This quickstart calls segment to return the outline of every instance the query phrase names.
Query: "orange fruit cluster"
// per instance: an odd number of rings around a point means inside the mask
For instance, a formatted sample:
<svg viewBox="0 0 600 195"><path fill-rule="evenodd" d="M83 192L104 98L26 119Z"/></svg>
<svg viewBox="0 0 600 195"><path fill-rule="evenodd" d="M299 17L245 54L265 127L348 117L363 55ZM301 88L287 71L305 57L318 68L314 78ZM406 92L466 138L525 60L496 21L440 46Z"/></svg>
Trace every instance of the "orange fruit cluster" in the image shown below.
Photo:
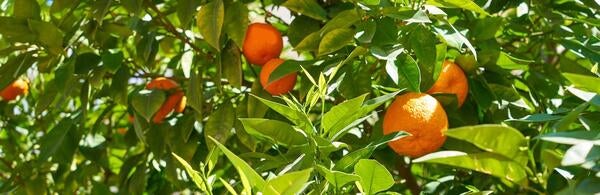
<svg viewBox="0 0 600 195"><path fill-rule="evenodd" d="M286 61L278 59L283 47L283 42L282 37L279 31L269 24L258 23L254 23L250 25L249 24L243 45L243 53L248 62L262 67L259 78L261 84L266 91L272 95L281 95L287 93L292 90L296 82L297 73L292 73L269 83L268 80L274 70Z"/></svg>
<svg viewBox="0 0 600 195"><path fill-rule="evenodd" d="M389 134L395 132L404 131L412 135L395 141L387 143L397 154L415 158L438 150L444 143L446 139L445 133L448 128L448 121L446 112L440 103L433 97L428 94L445 93L454 94L457 96L459 107L463 104L467 96L468 90L468 84L466 76L460 67L451 61L445 61L439 77L432 87L425 93L417 93L411 92L398 96L392 103L386 111L383 121L383 130L384 134Z"/></svg>
<svg viewBox="0 0 600 195"><path fill-rule="evenodd" d="M0 98L1 96L3 101L10 101L15 100L18 96L22 95L26 95L28 93L29 85L27 81L23 79L17 79L10 84L1 91L0 92Z"/></svg>
<svg viewBox="0 0 600 195"><path fill-rule="evenodd" d="M180 113L183 112L186 106L186 98L181 88L178 83L170 79L163 77L158 77L149 82L146 86L146 89L163 90L169 92L169 95L166 101L162 104L160 108L155 114L153 118L153 122L157 124L162 123L165 118L173 111Z"/></svg>

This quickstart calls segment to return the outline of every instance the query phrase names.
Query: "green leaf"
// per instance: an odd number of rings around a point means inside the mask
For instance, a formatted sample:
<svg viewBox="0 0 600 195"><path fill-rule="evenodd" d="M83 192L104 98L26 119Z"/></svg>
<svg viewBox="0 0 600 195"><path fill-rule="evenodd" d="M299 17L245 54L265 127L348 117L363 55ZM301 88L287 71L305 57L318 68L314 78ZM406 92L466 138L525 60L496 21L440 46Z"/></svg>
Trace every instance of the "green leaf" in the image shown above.
<svg viewBox="0 0 600 195"><path fill-rule="evenodd" d="M273 70L273 72L269 76L268 81L269 83L284 77L289 74L301 71L304 65L304 67L312 65L315 61L311 60L312 61L303 61L289 60L285 60L283 63Z"/></svg>
<svg viewBox="0 0 600 195"><path fill-rule="evenodd" d="M16 18L23 19L40 19L40 12L41 14L39 3L35 0L17 0L19 1L14 1L13 13Z"/></svg>
<svg viewBox="0 0 600 195"><path fill-rule="evenodd" d="M600 63L600 51L599 53L597 49L592 48L586 44L582 43L577 40L571 39L561 39L560 42L564 47L578 54L583 57L588 59L595 63Z"/></svg>
<svg viewBox="0 0 600 195"><path fill-rule="evenodd" d="M256 98L257 97L270 98L270 94L263 89L261 84L260 83L259 79L256 79L252 84L251 90L253 94L248 97L247 110L247 116L253 118L261 118L265 115L269 108L266 104L262 103L260 99Z"/></svg>
<svg viewBox="0 0 600 195"><path fill-rule="evenodd" d="M544 134L539 136L533 139L539 139L550 142L562 144L574 145L587 142L597 145L600 145L600 140L597 139L600 138L600 133L596 131L567 131L565 132L557 132Z"/></svg>
<svg viewBox="0 0 600 195"><path fill-rule="evenodd" d="M320 28L320 22L316 20L310 18L306 16L297 16L291 23L288 30L288 34L287 35L291 44L291 45L295 47L299 45L299 43L309 35L314 32L317 32Z"/></svg>
<svg viewBox="0 0 600 195"><path fill-rule="evenodd" d="M322 21L327 19L327 12L314 0L287 0L286 2L282 4L285 8L286 7L292 11L302 14L315 19L320 20Z"/></svg>
<svg viewBox="0 0 600 195"><path fill-rule="evenodd" d="M74 120L70 118L64 118L57 124L45 135L39 140L40 146L40 150L39 159L46 161L51 156L55 162L66 163L70 163L77 148L79 143L80 136L76 134L73 128Z"/></svg>
<svg viewBox="0 0 600 195"><path fill-rule="evenodd" d="M203 82L200 73L197 73L193 71L190 76L186 92L187 92L187 104L194 109L199 116L200 121L202 119L203 111L204 96L203 91Z"/></svg>
<svg viewBox="0 0 600 195"><path fill-rule="evenodd" d="M336 125L341 122L346 122L342 120L355 114L356 109L361 107L366 97L366 94L350 100L348 100L343 102L339 104L332 107L328 112L324 114L322 118L321 125L323 126L324 132L329 132L330 129ZM341 124L338 126L345 126L349 124Z"/></svg>
<svg viewBox="0 0 600 195"><path fill-rule="evenodd" d="M63 34L60 29L53 24L48 22L42 21L32 20L28 20L29 27L37 36L37 40L50 51L51 54L57 55L62 53L63 47Z"/></svg>
<svg viewBox="0 0 600 195"><path fill-rule="evenodd" d="M78 74L87 74L92 70L98 67L98 66L102 59L100 56L92 52L88 52L77 55L75 62L75 73Z"/></svg>
<svg viewBox="0 0 600 195"><path fill-rule="evenodd" d="M131 194L143 194L146 188L147 180L146 168L146 164L141 164L136 167L135 171L131 176L128 181L128 193Z"/></svg>
<svg viewBox="0 0 600 195"><path fill-rule="evenodd" d="M156 90L143 90L134 94L132 98L131 103L134 109L148 122L154 114L159 110L166 98L164 92Z"/></svg>
<svg viewBox="0 0 600 195"><path fill-rule="evenodd" d="M480 7L474 2L470 0L427 0L427 4L428 4L440 7L453 8L460 8L473 11L481 14L488 15L489 15L485 10Z"/></svg>
<svg viewBox="0 0 600 195"><path fill-rule="evenodd" d="M221 56L221 63L223 75L229 82L233 87L240 88L242 83L242 71L241 54L239 48L231 41L226 47L223 52Z"/></svg>
<svg viewBox="0 0 600 195"><path fill-rule="evenodd" d="M569 73L563 73L562 75L570 81L572 85L573 85L578 88L586 90L591 92L600 93L600 85L590 84L593 83L600 83L600 78L596 77L589 76L577 74Z"/></svg>
<svg viewBox="0 0 600 195"><path fill-rule="evenodd" d="M209 190L206 189L205 181L202 178L198 173L198 172L193 169L187 162L176 154L174 153L171 154L179 161L179 162L185 169L188 174L191 178L192 180L199 189L206 193L209 193Z"/></svg>
<svg viewBox="0 0 600 195"><path fill-rule="evenodd" d="M352 50L352 51L344 60L337 64L335 68L329 77L329 82L334 78L339 70L346 64L351 61L355 58L359 56L361 56L367 53L368 51L368 49L364 47L360 46L356 47Z"/></svg>
<svg viewBox="0 0 600 195"><path fill-rule="evenodd" d="M389 189L395 183L393 178L389 171L385 167L375 160L366 159L362 159L356 164L354 170L355 174L360 177L359 183L359 189L364 193L369 195Z"/></svg>
<svg viewBox="0 0 600 195"><path fill-rule="evenodd" d="M219 179L224 186L230 194L237 195L238 195L238 194L233 187L234 186L232 186L225 180L219 177Z"/></svg>
<svg viewBox="0 0 600 195"><path fill-rule="evenodd" d="M246 32L249 21L249 13L248 9L246 5L240 1L233 2L227 1L225 3L225 11L223 28L225 33L236 43L238 47L242 47Z"/></svg>
<svg viewBox="0 0 600 195"><path fill-rule="evenodd" d="M218 51L221 51L220 42L221 32L223 27L225 14L224 7L222 0L214 0L202 6L196 17L197 23L198 28L200 33L207 42L214 48Z"/></svg>
<svg viewBox="0 0 600 195"><path fill-rule="evenodd" d="M177 16L181 24L181 25L184 29L188 29L188 25L191 21L192 20L194 15L195 15L196 9L199 5L201 1L189 0L181 0L177 1ZM128 0L131 1L136 2L133 0Z"/></svg>
<svg viewBox="0 0 600 195"><path fill-rule="evenodd" d="M502 25L503 21L501 17L485 17L487 18L480 19L476 22L471 34L471 36L478 40L484 40L491 39L495 37L496 33L500 28Z"/></svg>
<svg viewBox="0 0 600 195"><path fill-rule="evenodd" d="M319 44L318 50L319 56L322 56L336 51L342 48L347 45L353 41L354 33L355 32L351 29L347 29L339 28L341 29L336 29L331 31L324 35L320 43Z"/></svg>
<svg viewBox="0 0 600 195"><path fill-rule="evenodd" d="M566 151L562 160L561 163L562 166L570 166L579 165L588 162L595 162L600 159L600 146L597 146L592 143L588 142L583 142L572 146Z"/></svg>
<svg viewBox="0 0 600 195"><path fill-rule="evenodd" d="M138 15L143 8L143 1L145 0L123 0L125 1L120 1L124 8L129 12L133 13L134 15Z"/></svg>
<svg viewBox="0 0 600 195"><path fill-rule="evenodd" d="M360 117L366 116L375 109L384 103L393 98L403 90L401 90L381 96L365 101L360 109L351 116L342 119L342 122L337 122L336 125L330 128L330 140L334 141L342 137L349 130L357 125L363 121L367 119L367 117L362 118Z"/></svg>
<svg viewBox="0 0 600 195"><path fill-rule="evenodd" d="M351 9L340 12L334 18L327 22L320 31L320 34L323 35L333 30L338 29L344 29L348 28L357 22L360 21L361 17L359 10L355 9Z"/></svg>
<svg viewBox="0 0 600 195"><path fill-rule="evenodd" d="M54 14L72 6L80 4L78 0L53 0L52 3L50 10L52 14Z"/></svg>
<svg viewBox="0 0 600 195"><path fill-rule="evenodd" d="M388 17L384 17L384 18L376 20L375 31L373 37L371 41L373 45L382 45L380 46L386 45L384 46L392 45L398 42L398 34L399 30L396 23L395 22L392 18Z"/></svg>
<svg viewBox="0 0 600 195"><path fill-rule="evenodd" d="M112 52L106 51L108 52L103 52L101 56L101 60L103 65L104 66L110 71L114 73L115 72L120 68L123 62L124 56L123 52L121 51L116 52Z"/></svg>
<svg viewBox="0 0 600 195"><path fill-rule="evenodd" d="M434 163L448 165L472 170L487 174L519 184L524 185L527 183L527 174L525 169L521 164L503 156L494 153L486 152L469 154L457 151L439 151L441 152L432 153L416 159L412 161L415 163Z"/></svg>
<svg viewBox="0 0 600 195"><path fill-rule="evenodd" d="M300 132L295 129L290 125L286 123L280 121L268 119L250 118L246 118L244 119L239 119L242 123L247 133L259 138L265 139L271 142L271 143L285 146L302 145L307 143L307 138Z"/></svg>
<svg viewBox="0 0 600 195"><path fill-rule="evenodd" d="M288 119L298 126L308 134L312 134L313 132L312 133L313 128L309 119L307 115L299 111L293 109L284 105L264 99L254 95L252 95L252 96L260 101L267 106Z"/></svg>
<svg viewBox="0 0 600 195"><path fill-rule="evenodd" d="M497 60L496 64L502 68L506 69L515 70L528 70L528 64L534 62L529 60L524 60L513 57L504 52L500 52L500 54Z"/></svg>
<svg viewBox="0 0 600 195"><path fill-rule="evenodd" d="M37 36L30 30L26 19L19 19L12 17L4 17L0 16L0 25L4 28L0 28L0 35L1 35L8 40L14 42L34 42Z"/></svg>
<svg viewBox="0 0 600 195"><path fill-rule="evenodd" d="M411 91L419 92L421 84L421 71L419 66L414 59L410 56L403 52L398 56L396 60L392 61L388 61L386 64L386 70L388 74L392 77L392 80L395 80L399 87L403 88L407 88ZM397 75L397 79L394 79L395 75Z"/></svg>
<svg viewBox="0 0 600 195"><path fill-rule="evenodd" d="M297 51L317 51L319 47L319 44L321 40L320 33L318 32L313 32L306 36L303 40L298 43L294 49Z"/></svg>
<svg viewBox="0 0 600 195"><path fill-rule="evenodd" d="M392 133L384 136L379 139L372 142L368 145L362 148L343 156L335 165L333 169L340 171L347 171L355 165L358 161L362 159L369 158L376 149L388 143L389 142L397 140L409 135L405 132L401 131L399 132Z"/></svg>
<svg viewBox="0 0 600 195"><path fill-rule="evenodd" d="M207 137L215 143L220 150L224 153L234 166L238 172L242 181L242 183L245 189L246 193L251 194L249 190L256 186L259 189L263 189L267 184L265 180L248 164L244 160L240 158L212 137Z"/></svg>
<svg viewBox="0 0 600 195"><path fill-rule="evenodd" d="M213 147L209 139L209 137L217 140L221 143L225 143L231 137L232 133L233 126L235 121L235 110L231 102L226 102L221 104L218 109L213 112L209 117L207 121L204 129L204 133L207 145L211 148Z"/></svg>
<svg viewBox="0 0 600 195"><path fill-rule="evenodd" d="M446 136L469 142L482 149L488 152L502 155L519 163L522 165L526 165L528 160L527 152L528 144L528 140L516 129L507 126L499 125L478 125L474 126L469 126L450 129L446 132Z"/></svg>
<svg viewBox="0 0 600 195"><path fill-rule="evenodd" d="M268 181L266 185L264 190L262 190L265 195L269 195L292 194L298 194L302 192L311 182L307 182L310 176L313 169L309 168L301 171L291 172L276 177Z"/></svg>
<svg viewBox="0 0 600 195"><path fill-rule="evenodd" d="M419 69L420 74L422 79L422 85L427 88L432 85L436 78L433 78L435 70L436 64L437 55L436 44L437 40L436 35L422 25L417 25L411 33L409 37L412 50L415 52L418 61Z"/></svg>
<svg viewBox="0 0 600 195"><path fill-rule="evenodd" d="M585 102L586 103L581 104L572 110L553 125L552 128L555 131L561 131L568 130L570 129L570 125L579 119L580 114L584 111L589 107L589 103Z"/></svg>
<svg viewBox="0 0 600 195"><path fill-rule="evenodd" d="M29 53L25 53L20 55L8 57L8 60L0 66L0 89L3 89L18 78L23 74L32 66L36 59Z"/></svg>
<svg viewBox="0 0 600 195"><path fill-rule="evenodd" d="M532 123L541 122L546 122L558 120L562 118L563 117L559 115L549 114L544 114L538 113L540 114L536 114L528 115L522 118L516 119L509 119L505 121L515 121Z"/></svg>
<svg viewBox="0 0 600 195"><path fill-rule="evenodd" d="M335 189L339 189L345 185L349 183L355 181L357 181L361 178L357 175L343 172L340 171L330 170L325 167L321 165L317 165L317 170L324 176L327 181L335 187Z"/></svg>

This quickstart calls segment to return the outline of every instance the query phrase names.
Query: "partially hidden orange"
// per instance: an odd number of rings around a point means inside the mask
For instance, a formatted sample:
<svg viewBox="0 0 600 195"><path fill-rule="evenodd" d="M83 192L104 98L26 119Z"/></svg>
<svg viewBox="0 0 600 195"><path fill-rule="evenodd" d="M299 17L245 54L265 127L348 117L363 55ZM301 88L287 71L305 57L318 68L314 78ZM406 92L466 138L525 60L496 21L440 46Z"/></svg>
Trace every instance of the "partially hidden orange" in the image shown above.
<svg viewBox="0 0 600 195"><path fill-rule="evenodd" d="M283 46L283 42L282 37L279 31L275 28L269 24L259 23L254 23L248 26L244 41L242 50L245 57L249 63L261 66L270 60L274 58L278 58L282 50Z"/></svg>
<svg viewBox="0 0 600 195"><path fill-rule="evenodd" d="M184 95L178 103L175 109L175 112L180 113L182 113L185 109L187 101L186 95L185 97Z"/></svg>
<svg viewBox="0 0 600 195"><path fill-rule="evenodd" d="M429 94L443 93L450 94L455 94L457 97L459 107L462 106L467 96L468 90L468 82L464 72L458 65L450 61L446 60L442 66L442 70L437 80L431 88L426 92Z"/></svg>
<svg viewBox="0 0 600 195"><path fill-rule="evenodd" d="M179 88L179 84L173 80L170 79L165 77L157 77L149 82L146 86L146 89L152 89L165 90L169 90Z"/></svg>
<svg viewBox="0 0 600 195"><path fill-rule="evenodd" d="M446 139L445 133L448 128L448 122L446 113L441 104L433 97L424 93L419 93L409 92L397 97L387 109L383 121L383 130L384 134L388 134L400 131L404 131L412 135L387 143L397 154L416 158L437 150L442 146Z"/></svg>
<svg viewBox="0 0 600 195"><path fill-rule="evenodd" d="M17 79L10 84L1 91L0 92L0 98L1 96L3 101L11 101L15 99L19 96L21 95L25 95L28 93L29 85L27 81L23 79Z"/></svg>
<svg viewBox="0 0 600 195"><path fill-rule="evenodd" d="M291 73L269 83L269 78L272 72L285 61L281 59L277 58L269 61L263 66L260 75L260 82L263 87L266 91L272 95L281 95L287 93L292 90L296 82L296 78L297 74L295 73Z"/></svg>
<svg viewBox="0 0 600 195"><path fill-rule="evenodd" d="M169 96L166 101L162 104L158 111L155 114L153 118L153 122L157 124L162 123L164 119L167 115L173 111L184 96L184 95L183 91L177 91Z"/></svg>

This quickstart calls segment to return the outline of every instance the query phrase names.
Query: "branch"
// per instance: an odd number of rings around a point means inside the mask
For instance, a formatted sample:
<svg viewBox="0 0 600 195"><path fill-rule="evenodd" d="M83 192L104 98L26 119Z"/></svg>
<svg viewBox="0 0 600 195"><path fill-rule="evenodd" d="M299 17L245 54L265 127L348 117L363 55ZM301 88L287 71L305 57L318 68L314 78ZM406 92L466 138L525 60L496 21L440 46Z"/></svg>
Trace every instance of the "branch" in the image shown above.
<svg viewBox="0 0 600 195"><path fill-rule="evenodd" d="M203 54L202 49L193 44L191 41L188 37L183 35L177 31L176 27L168 20L166 18L164 15L158 8L151 0L145 0L145 2L149 8L156 12L157 16L156 18L160 25L162 25L169 32L174 35L174 36L190 46L193 50L200 54ZM208 54L207 57L209 57Z"/></svg>
<svg viewBox="0 0 600 195"><path fill-rule="evenodd" d="M417 195L421 193L421 189L412 173L411 172L410 168L411 164L407 165L404 161L404 159L400 159L398 165L398 169L400 176L406 180L406 185L410 190L413 195Z"/></svg>

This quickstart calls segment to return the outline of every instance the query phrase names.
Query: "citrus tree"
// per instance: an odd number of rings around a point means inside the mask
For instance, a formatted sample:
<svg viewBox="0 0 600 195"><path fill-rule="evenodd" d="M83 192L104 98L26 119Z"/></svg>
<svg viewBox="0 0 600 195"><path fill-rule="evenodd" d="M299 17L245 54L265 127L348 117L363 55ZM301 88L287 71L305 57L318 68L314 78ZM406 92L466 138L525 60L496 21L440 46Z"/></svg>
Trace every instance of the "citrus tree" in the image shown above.
<svg viewBox="0 0 600 195"><path fill-rule="evenodd" d="M600 194L600 72L600 3L596 0L540 0L518 1L496 0L180 0L0 0L0 193L17 194L161 194L198 192L204 194L536 194Z"/></svg>

